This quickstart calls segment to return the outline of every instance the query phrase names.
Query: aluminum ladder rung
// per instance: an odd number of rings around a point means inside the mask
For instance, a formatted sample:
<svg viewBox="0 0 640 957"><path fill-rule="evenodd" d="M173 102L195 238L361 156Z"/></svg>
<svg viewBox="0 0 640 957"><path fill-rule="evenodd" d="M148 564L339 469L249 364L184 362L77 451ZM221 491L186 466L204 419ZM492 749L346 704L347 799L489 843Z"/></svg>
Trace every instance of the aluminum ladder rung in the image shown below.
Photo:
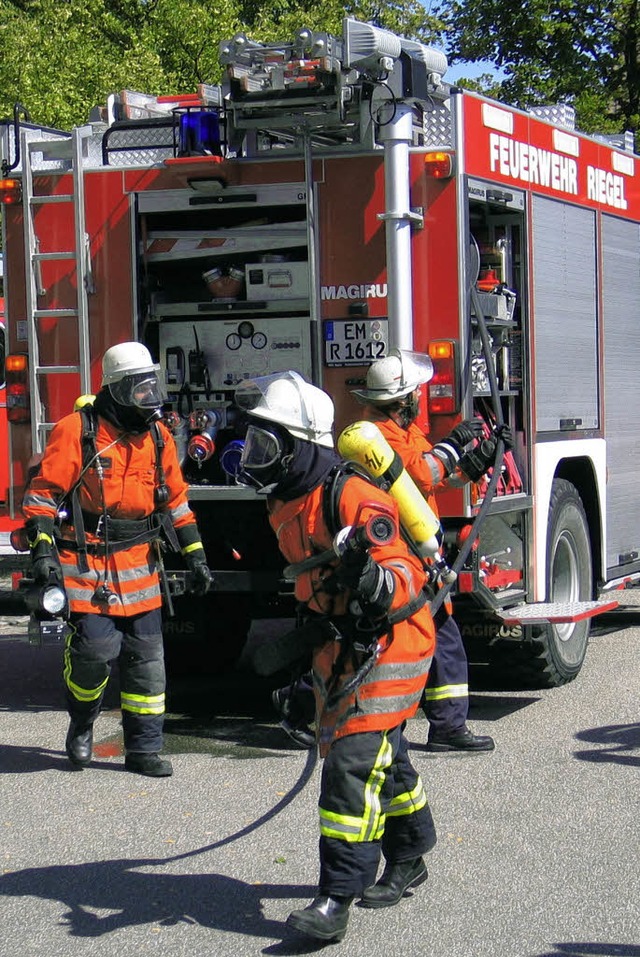
<svg viewBox="0 0 640 957"><path fill-rule="evenodd" d="M31 197L30 202L33 205L40 205L56 203L67 203L72 202L74 198L74 194L56 194L47 196L36 195Z"/></svg>
<svg viewBox="0 0 640 957"><path fill-rule="evenodd" d="M80 374L80 369L79 365L56 365L54 366L37 366L35 370L36 375L44 375L58 373L73 373Z"/></svg>
<svg viewBox="0 0 640 957"><path fill-rule="evenodd" d="M76 259L76 251L60 251L62 252L33 253L31 257L33 261L54 261Z"/></svg>
<svg viewBox="0 0 640 957"><path fill-rule="evenodd" d="M35 310L34 315L35 319L44 318L70 318L78 316L78 310L74 308L53 308L49 309L41 309Z"/></svg>

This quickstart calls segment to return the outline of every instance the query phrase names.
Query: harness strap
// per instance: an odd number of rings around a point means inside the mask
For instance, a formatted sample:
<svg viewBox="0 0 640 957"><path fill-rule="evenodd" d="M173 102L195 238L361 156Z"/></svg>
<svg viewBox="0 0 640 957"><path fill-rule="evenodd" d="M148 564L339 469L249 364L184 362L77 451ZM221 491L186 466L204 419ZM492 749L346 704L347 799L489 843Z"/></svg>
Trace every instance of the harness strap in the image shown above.
<svg viewBox="0 0 640 957"><path fill-rule="evenodd" d="M105 545L101 543L97 543L85 542L83 552L85 556L88 554L103 557L132 548L136 545L144 544L158 539L158 531L157 530L150 530L136 537L114 542L109 541L108 552ZM80 571L80 548L77 541L71 540L56 536L56 539L59 550L77 551L79 556L78 565ZM85 571L89 571L88 564Z"/></svg>

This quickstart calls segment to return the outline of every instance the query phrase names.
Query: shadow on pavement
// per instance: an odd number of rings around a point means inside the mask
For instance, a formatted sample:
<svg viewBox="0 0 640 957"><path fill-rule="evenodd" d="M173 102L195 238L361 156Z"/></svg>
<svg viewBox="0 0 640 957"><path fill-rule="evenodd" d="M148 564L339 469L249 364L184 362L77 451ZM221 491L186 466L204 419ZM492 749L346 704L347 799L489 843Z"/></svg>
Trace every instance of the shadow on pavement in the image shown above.
<svg viewBox="0 0 640 957"><path fill-rule="evenodd" d="M600 745L599 748L590 749L579 751L574 751L574 755L578 760L596 763L612 763L640 768L640 723L624 725L615 725L589 729L579 732L575 736L577 740Z"/></svg>
<svg viewBox="0 0 640 957"><path fill-rule="evenodd" d="M95 938L125 928L145 924L160 928L181 924L196 924L213 929L250 936L281 938L287 933L283 923L265 918L262 903L264 899L302 899L306 903L315 893L314 887L270 884L251 885L239 880L214 873L181 875L157 872L152 869L171 867L170 859L123 859L73 865L56 865L21 870L0 875L0 896L30 897L60 901L66 909L61 921L72 937ZM95 912L112 911L107 915Z"/></svg>
<svg viewBox="0 0 640 957"><path fill-rule="evenodd" d="M640 957L640 946L629 944L601 943L579 943L553 943L554 951L537 955L535 957Z"/></svg>

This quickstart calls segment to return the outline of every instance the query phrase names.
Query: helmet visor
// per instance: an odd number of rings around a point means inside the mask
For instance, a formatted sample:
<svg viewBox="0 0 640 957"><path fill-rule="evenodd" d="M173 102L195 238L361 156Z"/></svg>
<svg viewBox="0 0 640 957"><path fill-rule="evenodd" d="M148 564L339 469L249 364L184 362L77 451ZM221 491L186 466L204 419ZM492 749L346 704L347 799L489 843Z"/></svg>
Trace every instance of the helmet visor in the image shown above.
<svg viewBox="0 0 640 957"><path fill-rule="evenodd" d="M159 408L165 402L167 397L164 388L155 373L144 372L126 376L116 382L109 384L108 388L113 398L118 404L128 407L137 408L143 410L151 410Z"/></svg>
<svg viewBox="0 0 640 957"><path fill-rule="evenodd" d="M258 471L272 467L281 459L283 452L282 441L276 433L256 426L250 425L247 432L240 462L240 468L249 472Z"/></svg>
<svg viewBox="0 0 640 957"><path fill-rule="evenodd" d="M401 350L399 353L401 360L402 375L399 390L414 389L430 380L434 373L434 369L432 360L428 354L406 350Z"/></svg>

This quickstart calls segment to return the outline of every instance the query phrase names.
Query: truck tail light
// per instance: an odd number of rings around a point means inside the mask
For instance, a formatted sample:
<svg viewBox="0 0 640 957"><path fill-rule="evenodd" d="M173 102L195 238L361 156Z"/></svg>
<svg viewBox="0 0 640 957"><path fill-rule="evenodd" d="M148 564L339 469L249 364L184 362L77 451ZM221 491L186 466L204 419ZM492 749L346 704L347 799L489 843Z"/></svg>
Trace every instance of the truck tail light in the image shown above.
<svg viewBox="0 0 640 957"><path fill-rule="evenodd" d="M460 409L457 354L455 344L452 340L438 340L429 343L428 353L432 360L434 367L434 374L427 386L428 392L428 415L451 415L457 413Z"/></svg>
<svg viewBox="0 0 640 957"><path fill-rule="evenodd" d="M7 420L12 423L28 423L30 419L30 400L28 378L28 363L26 354L11 354L6 357L5 367L6 375L6 392Z"/></svg>
<svg viewBox="0 0 640 957"><path fill-rule="evenodd" d="M451 154L443 151L430 151L425 154L424 161L425 173L432 178L443 179L452 177L453 171L453 158Z"/></svg>
<svg viewBox="0 0 640 957"><path fill-rule="evenodd" d="M21 203L22 199L21 180L9 178L0 179L0 203L4 205L16 205Z"/></svg>

